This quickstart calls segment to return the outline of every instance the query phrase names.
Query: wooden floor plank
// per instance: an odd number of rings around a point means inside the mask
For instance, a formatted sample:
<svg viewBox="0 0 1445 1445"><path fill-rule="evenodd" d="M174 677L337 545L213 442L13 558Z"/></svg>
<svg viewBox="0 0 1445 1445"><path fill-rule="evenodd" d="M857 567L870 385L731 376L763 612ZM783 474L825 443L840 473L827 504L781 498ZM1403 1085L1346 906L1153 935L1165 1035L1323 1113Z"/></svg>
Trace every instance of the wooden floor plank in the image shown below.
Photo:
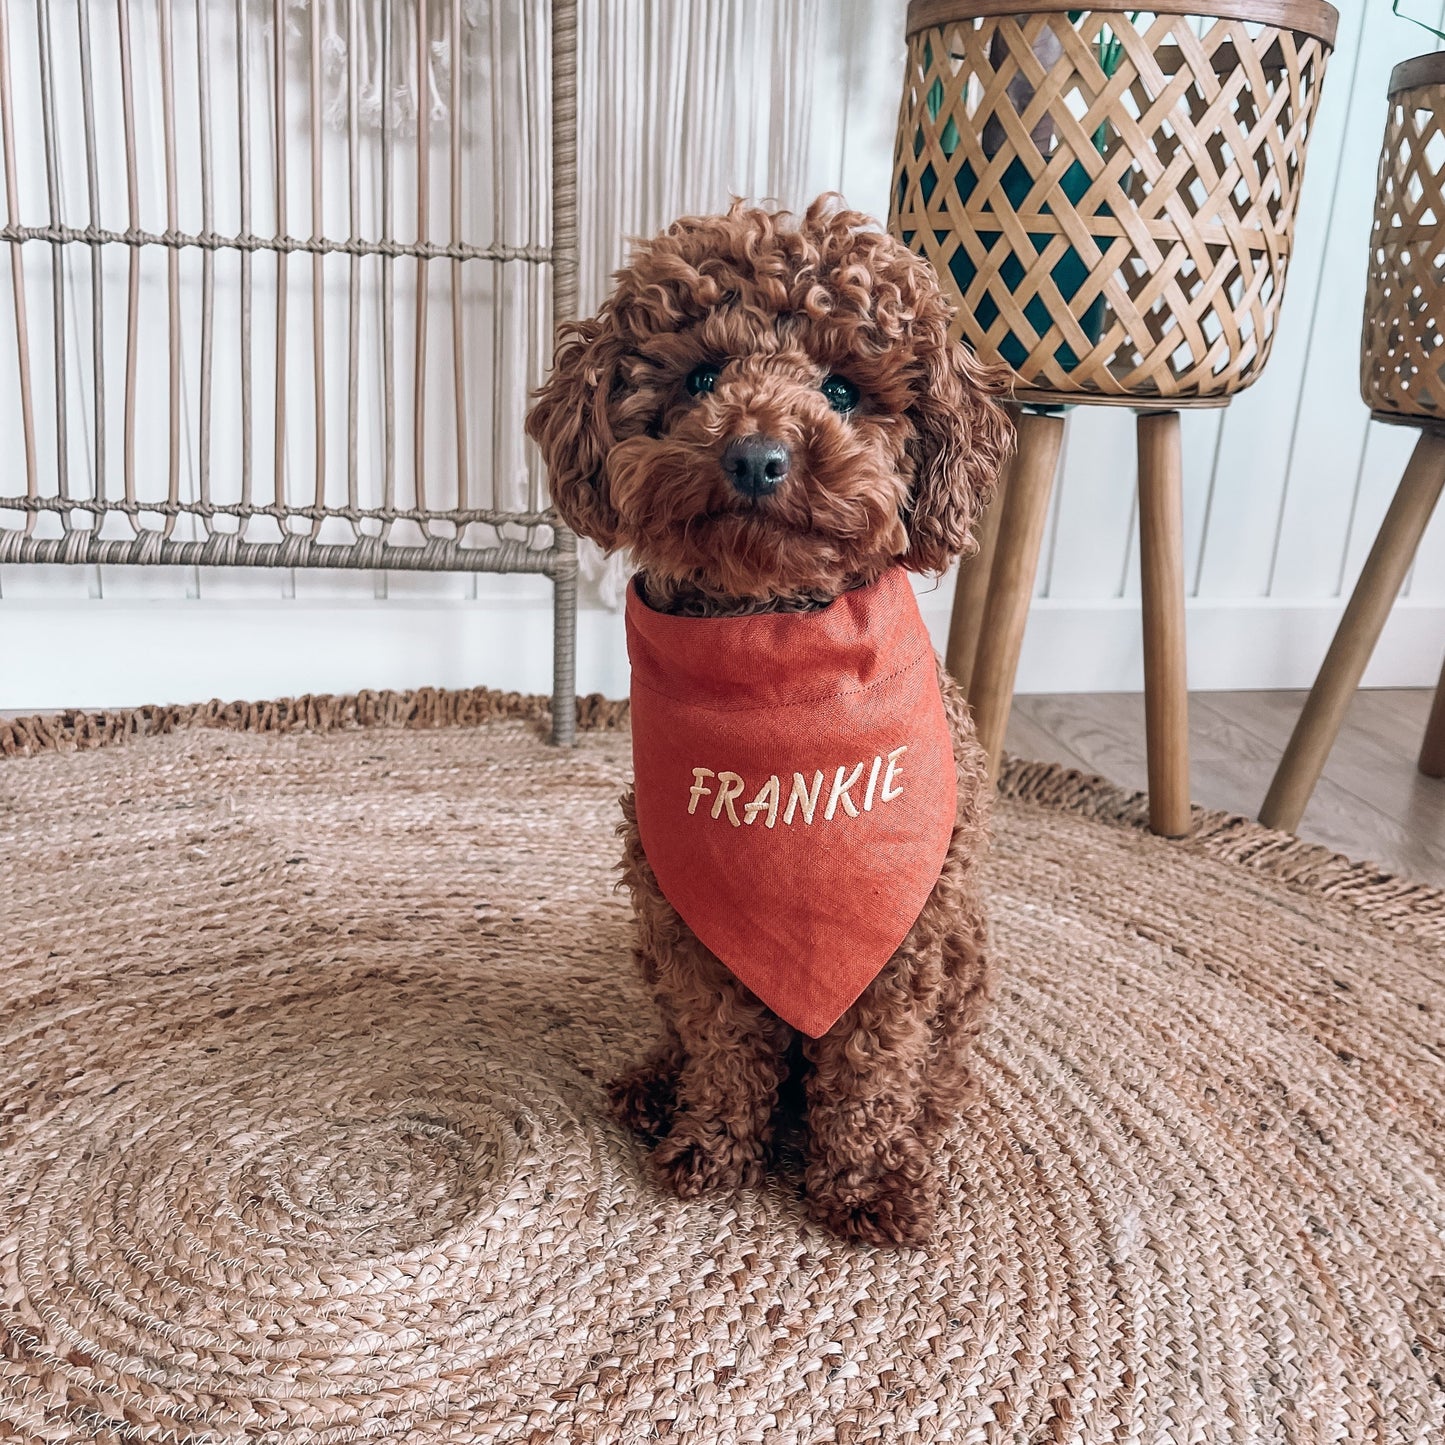
<svg viewBox="0 0 1445 1445"><path fill-rule="evenodd" d="M1004 745L1005 752L1015 757L1041 762L1051 763L1086 772L1095 772L1087 760L1062 743L1052 732L1033 721L1027 710L1019 705L1024 699L1016 698L1008 723Z"/></svg>
<svg viewBox="0 0 1445 1445"><path fill-rule="evenodd" d="M1362 800L1391 817L1400 818L1411 805L1419 783L1426 783L1414 765L1426 719L1411 693L1394 692L1380 699L1363 690L1353 699L1326 767L1326 775ZM1203 705L1219 710L1266 742L1278 757L1287 743L1304 702L1295 703L1295 693L1212 693L1200 699ZM1428 693L1419 695L1428 709Z"/></svg>
<svg viewBox="0 0 1445 1445"><path fill-rule="evenodd" d="M1423 739L1433 693L1425 690L1392 690L1365 690L1357 694L1351 716L1358 726L1394 756L1403 755L1416 757Z"/></svg>
<svg viewBox="0 0 1445 1445"><path fill-rule="evenodd" d="M1302 819L1299 836L1322 843L1361 861L1372 861L1394 871L1429 882L1445 884L1445 795L1421 796L1416 783L1427 783L1416 771L1412 754L1381 749L1351 712ZM1238 732L1253 736L1262 751L1256 752L1241 747L1238 785L1253 791L1253 800L1237 810L1255 817L1303 703L1303 694L1210 694L1198 699L1201 710L1214 711ZM1199 801L1216 806L1208 794L1214 779L1200 778Z"/></svg>
<svg viewBox="0 0 1445 1445"><path fill-rule="evenodd" d="M1413 762L1429 693L1360 694L1300 826L1300 835L1351 856L1436 885L1445 886L1445 783L1420 777ZM1203 805L1255 817L1304 700L1304 693L1195 693L1190 700L1191 784L1193 799ZM1142 696L1134 693L1080 696L1038 695L1015 698L1015 713L1029 728L1020 727L1018 753L1027 754L1024 742L1045 734L1055 748L1081 759L1087 768L1122 786L1142 789L1147 783Z"/></svg>

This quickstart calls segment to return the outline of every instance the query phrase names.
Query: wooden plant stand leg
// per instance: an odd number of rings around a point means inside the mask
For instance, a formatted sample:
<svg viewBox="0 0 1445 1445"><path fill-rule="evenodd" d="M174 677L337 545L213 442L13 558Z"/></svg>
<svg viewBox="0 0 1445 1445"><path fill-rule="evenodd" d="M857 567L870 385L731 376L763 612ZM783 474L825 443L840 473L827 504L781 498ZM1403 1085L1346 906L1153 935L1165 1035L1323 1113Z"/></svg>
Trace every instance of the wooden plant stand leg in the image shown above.
<svg viewBox="0 0 1445 1445"><path fill-rule="evenodd" d="M1138 418L1138 480L1148 779L1151 831L1172 838L1186 834L1191 828L1182 507L1182 457L1179 413L1142 413Z"/></svg>
<svg viewBox="0 0 1445 1445"><path fill-rule="evenodd" d="M1000 522L1012 461L1012 457L1003 465L994 499L974 525L979 549L973 556L962 561L957 574L945 659L946 667L965 694L969 692L988 593ZM1014 420L1017 429L1018 417L1015 411Z"/></svg>
<svg viewBox="0 0 1445 1445"><path fill-rule="evenodd" d="M1326 762L1346 711L1366 667L1445 482L1445 435L1424 431L1418 441L1260 811L1260 820L1267 826L1294 832Z"/></svg>
<svg viewBox="0 0 1445 1445"><path fill-rule="evenodd" d="M1002 506L987 597L968 694L981 743L988 757L990 777L996 778L1054 478L1064 431L1064 416L1023 413L1019 420L1017 446Z"/></svg>
<svg viewBox="0 0 1445 1445"><path fill-rule="evenodd" d="M1445 779L1445 665L1442 665L1441 675L1434 694L1433 702L1418 762L1419 771L1428 777Z"/></svg>

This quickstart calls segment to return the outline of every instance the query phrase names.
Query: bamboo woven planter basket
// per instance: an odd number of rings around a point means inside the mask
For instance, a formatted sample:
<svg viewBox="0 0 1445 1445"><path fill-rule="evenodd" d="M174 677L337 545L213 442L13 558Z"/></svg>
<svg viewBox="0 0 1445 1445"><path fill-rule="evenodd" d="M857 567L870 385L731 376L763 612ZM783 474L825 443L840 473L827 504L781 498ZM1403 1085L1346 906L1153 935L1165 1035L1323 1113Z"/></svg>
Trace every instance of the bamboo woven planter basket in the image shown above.
<svg viewBox="0 0 1445 1445"><path fill-rule="evenodd" d="M1445 486L1445 127L1445 52L1419 55L1396 66L1391 76L1371 239L1361 340L1360 374L1362 399L1377 419L1421 427L1420 435L1261 808L1261 822L1290 831L1297 828ZM1419 770L1430 777L1445 777L1445 670L1443 666L1419 756Z"/></svg>
<svg viewBox="0 0 1445 1445"><path fill-rule="evenodd" d="M967 693L992 768L998 767L1063 429L1062 406L1081 401L1137 408L1141 578L1151 823L1161 834L1180 835L1190 828L1179 408L1221 405L1259 376L1271 349L1280 312L1307 151L1338 16L1323 0L1161 0L1147 11L1073 9L1045 0L912 0L890 211L890 229L932 264L956 306L956 334L982 356L1013 367L1020 414L1017 451L996 504L980 526L979 553L959 573L946 662Z"/></svg>
<svg viewBox="0 0 1445 1445"><path fill-rule="evenodd" d="M1361 344L1361 392L1366 405L1381 419L1445 423L1445 225L1445 52L1418 56L1395 67L1389 86L1389 108L1380 162Z"/></svg>
<svg viewBox="0 0 1445 1445"><path fill-rule="evenodd" d="M896 150L891 228L932 262L958 305L958 333L982 355L1004 359L1019 373L1021 400L1217 403L1251 383L1267 360L1279 313L1306 152L1337 16L1319 0L1161 0L1136 23L1124 10L1079 11L1031 0L914 0L908 14L908 61Z"/></svg>

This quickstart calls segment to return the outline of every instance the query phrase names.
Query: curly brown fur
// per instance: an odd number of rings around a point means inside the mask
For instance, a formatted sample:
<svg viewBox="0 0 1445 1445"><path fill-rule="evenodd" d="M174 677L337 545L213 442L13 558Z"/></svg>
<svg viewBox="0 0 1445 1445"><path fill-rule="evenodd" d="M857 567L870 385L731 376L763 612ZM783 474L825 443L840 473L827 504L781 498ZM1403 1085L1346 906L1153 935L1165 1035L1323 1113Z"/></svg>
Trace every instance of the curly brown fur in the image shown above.
<svg viewBox="0 0 1445 1445"><path fill-rule="evenodd" d="M686 218L637 248L598 317L570 326L526 423L549 467L554 503L567 524L610 550L626 547L638 564L645 600L659 610L705 616L816 607L898 565L937 573L970 544L970 525L985 505L1010 438L1007 419L995 400L1005 381L949 337L950 311L927 265L867 221L824 196L799 219L735 205L726 216ZM875 1244L917 1244L929 1235L938 1198L937 1143L968 1091L968 1046L981 1024L990 986L977 867L986 834L986 768L963 697L939 668L958 770L958 813L945 864L926 906L890 963L824 1038L804 1039L752 995L698 940L661 893L640 843L632 797L623 799L624 875L637 914L636 961L662 1012L665 1036L651 1056L611 1088L619 1118L651 1140L656 1173L681 1196L755 1184L780 1143L780 1100L805 1099L805 1193L811 1215L843 1234ZM752 435L779 440L790 453L786 474L771 495L747 495L723 467L728 443ZM819 387L839 376L858 391L855 409L837 411ZM713 390L693 395L686 380L700 365L716 368Z"/></svg>

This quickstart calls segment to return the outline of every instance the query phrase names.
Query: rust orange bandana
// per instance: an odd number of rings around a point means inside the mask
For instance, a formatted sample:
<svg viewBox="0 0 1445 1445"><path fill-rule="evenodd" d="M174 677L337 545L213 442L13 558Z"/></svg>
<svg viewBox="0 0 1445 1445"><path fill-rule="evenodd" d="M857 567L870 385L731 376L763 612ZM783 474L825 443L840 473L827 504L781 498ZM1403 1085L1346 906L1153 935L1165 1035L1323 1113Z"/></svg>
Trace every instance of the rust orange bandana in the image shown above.
<svg viewBox="0 0 1445 1445"><path fill-rule="evenodd" d="M846 593L819 611L702 619L665 615L648 608L633 581L626 602L637 816L642 844L663 893L698 937L740 981L786 1022L813 1037L824 1035L878 974L911 929L941 872L956 815L956 770L931 645L906 574L894 567L873 585Z"/></svg>

